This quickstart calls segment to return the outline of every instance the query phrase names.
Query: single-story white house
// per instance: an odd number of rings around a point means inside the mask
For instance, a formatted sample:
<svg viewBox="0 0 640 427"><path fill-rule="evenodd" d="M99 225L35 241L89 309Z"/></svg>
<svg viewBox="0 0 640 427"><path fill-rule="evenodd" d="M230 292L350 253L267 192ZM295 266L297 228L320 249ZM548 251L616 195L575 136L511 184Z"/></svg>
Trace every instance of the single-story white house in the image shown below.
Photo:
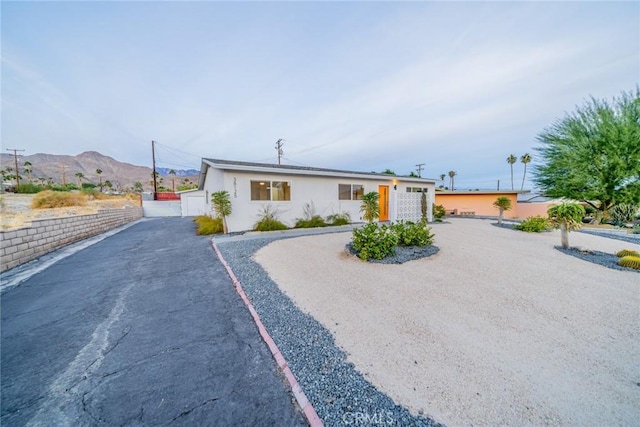
<svg viewBox="0 0 640 427"><path fill-rule="evenodd" d="M352 222L362 222L360 208L362 195L369 192L378 192L380 196L380 221L412 220L417 222L421 217L421 193L426 192L428 220L432 221L432 207L434 200L436 179L431 179L310 167L257 163L204 158L202 162L198 193L204 192L206 214L213 214L211 203L211 194L218 191L228 190L232 205L232 214L226 219L230 232L252 230L266 206L276 210L278 220L293 227L297 219L304 217L305 205L313 204L316 214L323 216L339 213L348 213Z"/></svg>

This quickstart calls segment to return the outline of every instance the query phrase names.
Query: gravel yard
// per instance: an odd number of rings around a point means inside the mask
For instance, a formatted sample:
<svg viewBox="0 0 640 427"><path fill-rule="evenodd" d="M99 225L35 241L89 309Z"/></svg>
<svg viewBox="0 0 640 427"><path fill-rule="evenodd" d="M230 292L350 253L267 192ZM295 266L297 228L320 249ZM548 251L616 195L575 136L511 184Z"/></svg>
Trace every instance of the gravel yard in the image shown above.
<svg viewBox="0 0 640 427"><path fill-rule="evenodd" d="M431 257L398 265L366 264L345 251L350 232L279 240L252 240L219 245L313 404L327 425L348 424L357 414L392 418L398 425L442 423L453 425L633 425L640 417L638 394L640 390L640 278L635 272L613 270L554 250L559 243L559 232L530 234L492 227L487 220L453 220L433 227L439 252ZM640 245L582 233L570 233L570 245L612 254L623 248L640 250Z"/></svg>

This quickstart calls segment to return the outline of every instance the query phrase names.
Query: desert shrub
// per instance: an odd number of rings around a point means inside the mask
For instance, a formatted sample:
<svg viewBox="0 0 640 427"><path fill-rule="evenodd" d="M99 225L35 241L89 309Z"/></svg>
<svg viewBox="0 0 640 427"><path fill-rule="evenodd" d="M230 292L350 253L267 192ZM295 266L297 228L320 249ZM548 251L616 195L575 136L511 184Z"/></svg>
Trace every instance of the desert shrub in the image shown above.
<svg viewBox="0 0 640 427"><path fill-rule="evenodd" d="M616 253L616 256L620 258L627 256L631 256L640 257L640 253L636 252L638 251L627 249L623 249Z"/></svg>
<svg viewBox="0 0 640 427"><path fill-rule="evenodd" d="M433 216L436 222L441 222L445 215L446 215L446 211L443 205L433 205L432 212L433 210Z"/></svg>
<svg viewBox="0 0 640 427"><path fill-rule="evenodd" d="M194 222L196 222L197 226L197 235L208 235L217 233L221 233L223 230L222 218L213 218L207 215L201 215L194 218Z"/></svg>
<svg viewBox="0 0 640 427"><path fill-rule="evenodd" d="M633 269L640 270L640 257L636 256L626 256L619 259L618 264L624 267Z"/></svg>
<svg viewBox="0 0 640 427"><path fill-rule="evenodd" d="M351 221L350 214L347 212L343 212L341 213L337 213L327 216L327 221L330 225L335 226L348 225Z"/></svg>
<svg viewBox="0 0 640 427"><path fill-rule="evenodd" d="M422 221L417 223L400 221L391 225L391 228L397 236L398 240L398 245L403 246L418 246L423 247L432 244L434 236L430 233L431 228L426 225L426 222Z"/></svg>
<svg viewBox="0 0 640 427"><path fill-rule="evenodd" d="M549 230L551 227L547 218L540 216L532 216L524 220L519 224L515 225L515 229L522 231L529 232L541 232Z"/></svg>
<svg viewBox="0 0 640 427"><path fill-rule="evenodd" d="M67 192L80 189L78 186L72 183L68 183L64 185L53 185L46 187L49 189L53 191L63 192Z"/></svg>
<svg viewBox="0 0 640 427"><path fill-rule="evenodd" d="M613 224L617 226L622 226L628 223L632 223L635 217L638 210L637 206L629 204L618 204L610 209L610 219Z"/></svg>
<svg viewBox="0 0 640 427"><path fill-rule="evenodd" d="M636 224L636 226L635 224L631 231L632 234L640 234L640 225Z"/></svg>
<svg viewBox="0 0 640 427"><path fill-rule="evenodd" d="M353 230L352 246L362 260L366 260L370 258L377 259L382 259L388 256L395 254L395 247L398 242L397 234L388 226L375 223L369 223L361 228Z"/></svg>
<svg viewBox="0 0 640 427"><path fill-rule="evenodd" d="M85 195L78 193L55 192L50 190L46 190L35 195L32 201L31 207L34 209L40 209L53 208L77 206L85 206L87 203L87 199Z"/></svg>
<svg viewBox="0 0 640 427"><path fill-rule="evenodd" d="M84 190L92 190L96 188L97 186L98 185L89 182L85 182L81 184L81 189Z"/></svg>
<svg viewBox="0 0 640 427"><path fill-rule="evenodd" d="M295 224L294 228L305 228L324 227L329 225L325 221L320 215L315 215L308 219L298 219Z"/></svg>
<svg viewBox="0 0 640 427"><path fill-rule="evenodd" d="M20 188L16 188L16 193L25 194L35 194L45 190L45 187L43 186L31 183L21 183Z"/></svg>
<svg viewBox="0 0 640 427"><path fill-rule="evenodd" d="M286 225L277 219L278 211L270 205L265 205L267 206L263 206L258 216L258 220L254 226L254 231L269 231L282 230L289 229Z"/></svg>

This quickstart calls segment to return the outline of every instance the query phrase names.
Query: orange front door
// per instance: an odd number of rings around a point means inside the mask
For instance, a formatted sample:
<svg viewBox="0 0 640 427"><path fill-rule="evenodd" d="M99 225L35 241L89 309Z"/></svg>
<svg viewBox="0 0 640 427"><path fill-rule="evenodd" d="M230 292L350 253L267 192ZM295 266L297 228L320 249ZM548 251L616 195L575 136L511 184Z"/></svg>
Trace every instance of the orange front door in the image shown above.
<svg viewBox="0 0 640 427"><path fill-rule="evenodd" d="M379 206L380 210L379 219L381 221L387 221L389 216L389 186L379 186Z"/></svg>

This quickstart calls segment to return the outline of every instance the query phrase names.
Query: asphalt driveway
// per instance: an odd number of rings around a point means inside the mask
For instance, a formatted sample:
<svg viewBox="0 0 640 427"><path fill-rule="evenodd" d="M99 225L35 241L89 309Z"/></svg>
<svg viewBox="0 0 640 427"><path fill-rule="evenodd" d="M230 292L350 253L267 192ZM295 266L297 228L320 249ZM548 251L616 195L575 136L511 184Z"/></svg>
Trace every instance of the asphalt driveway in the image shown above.
<svg viewBox="0 0 640 427"><path fill-rule="evenodd" d="M213 252L209 238L196 236L193 221L180 217L142 221L58 262L1 295L2 322L1 339L1 425L281 425L306 425L288 387L225 271Z"/></svg>

